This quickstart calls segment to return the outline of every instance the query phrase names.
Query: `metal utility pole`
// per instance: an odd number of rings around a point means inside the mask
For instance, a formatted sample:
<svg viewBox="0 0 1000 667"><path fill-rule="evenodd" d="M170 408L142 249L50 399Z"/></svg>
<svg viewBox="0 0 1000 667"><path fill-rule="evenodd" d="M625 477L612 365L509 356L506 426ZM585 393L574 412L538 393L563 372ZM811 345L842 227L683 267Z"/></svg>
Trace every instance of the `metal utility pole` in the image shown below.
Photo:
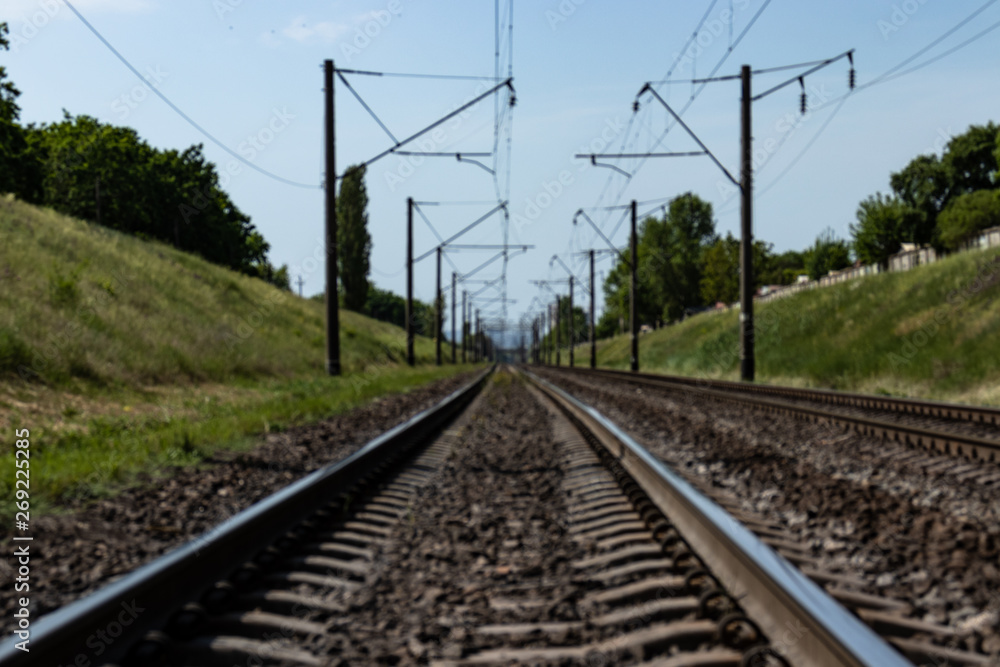
<svg viewBox="0 0 1000 667"><path fill-rule="evenodd" d="M467 363L467 341L469 332L467 312L467 290L463 290L462 295L462 362L463 364Z"/></svg>
<svg viewBox="0 0 1000 667"><path fill-rule="evenodd" d="M575 322L573 310L574 296L574 276L571 275L569 279L569 315L568 334L569 356L569 365L572 369L574 365L574 324Z"/></svg>
<svg viewBox="0 0 1000 667"><path fill-rule="evenodd" d="M556 294L556 303L555 301L556 315L555 323L556 331L556 365L557 367L561 365L561 310L559 297Z"/></svg>
<svg viewBox="0 0 1000 667"><path fill-rule="evenodd" d="M551 304L546 306L545 315L545 321L543 329L543 337L545 334L544 328L548 328L548 339L544 347L545 365L551 365L552 357L552 346L554 337L551 324L552 320Z"/></svg>
<svg viewBox="0 0 1000 667"><path fill-rule="evenodd" d="M414 337L413 320L415 315L413 305L413 211L414 203L412 197L407 199L407 245L406 268L407 279L405 315L406 347L406 357L408 365L415 366L414 347Z"/></svg>
<svg viewBox="0 0 1000 667"><path fill-rule="evenodd" d="M817 63L806 63L801 66L813 65L810 69L766 90L756 96L752 95L751 79L753 72L748 64L742 66L740 76L742 87L741 110L741 172L739 181L730 173L656 91L652 84L647 82L640 91L637 98L647 92L666 108L676 121L701 149L701 153L689 153L689 155L703 154L709 157L741 192L741 235L740 256L741 270L740 291L741 309L739 321L740 337L740 360L741 380L748 382L754 381L755 373L753 292L753 242L752 229L753 185L752 162L752 103L797 82L802 86L801 111L804 115L808 110L806 96L804 78L844 58L850 62L848 81L850 90L855 89L856 81L852 49ZM724 76L699 80L703 83L732 80L737 77ZM757 70L761 73L790 68L773 68L769 70ZM600 157L623 157L619 155L604 154ZM683 154L667 154L674 157Z"/></svg>
<svg viewBox="0 0 1000 667"><path fill-rule="evenodd" d="M483 356L482 342L482 325L480 317L480 310L476 308L475 315L475 323L476 331L475 335L476 351L476 356L475 361L480 362Z"/></svg>
<svg viewBox="0 0 1000 667"><path fill-rule="evenodd" d="M631 354L631 371L637 372L639 367L638 360L638 329L636 315L637 265L637 200L631 200L631 227L630 246L631 256L630 299Z"/></svg>
<svg viewBox="0 0 1000 667"><path fill-rule="evenodd" d="M455 364L457 360L456 353L456 308L457 304L456 299L456 294L457 274L453 270L452 275L451 302L451 363Z"/></svg>
<svg viewBox="0 0 1000 667"><path fill-rule="evenodd" d="M626 257L607 237L597 224L581 209L573 216L573 225L577 224L577 219L582 216L604 241L609 248L600 252L610 252L618 256L621 261L631 267L629 292L632 339L631 361L630 366L633 371L638 371L638 347L637 328L635 315L636 289L637 239L636 231L637 217L637 203L634 199L630 204L631 220L631 233L630 237L631 257ZM594 328L595 305L594 296L594 256L597 251L590 249L591 269L591 368L596 367L596 346Z"/></svg>
<svg viewBox="0 0 1000 667"><path fill-rule="evenodd" d="M297 279L297 283L299 288L299 293L300 299L303 295L303 289L304 281L301 275L299 275Z"/></svg>
<svg viewBox="0 0 1000 667"><path fill-rule="evenodd" d="M741 69L742 94L741 107L741 244L740 248L741 266L740 291L741 296L740 329L740 337L741 381L753 382L755 375L754 331L753 314L753 282L752 187L752 130L751 113L752 105L751 82L751 69L749 65L743 65Z"/></svg>
<svg viewBox="0 0 1000 667"><path fill-rule="evenodd" d="M442 306L441 275L441 266L442 246L438 246L436 253L436 280L435 303L435 333L436 355L436 366L442 365L441 342L441 333L443 321Z"/></svg>
<svg viewBox="0 0 1000 667"><path fill-rule="evenodd" d="M325 100L325 200L326 262L326 313L327 317L326 344L327 360L326 364L328 375L335 376L341 375L339 331L338 274L338 256L336 202L335 120L334 113L334 76L335 70L333 60L326 60L324 64Z"/></svg>
<svg viewBox="0 0 1000 667"><path fill-rule="evenodd" d="M592 248L589 252L590 266L590 326L589 330L590 354L590 369L596 368L596 346L595 323L595 253Z"/></svg>

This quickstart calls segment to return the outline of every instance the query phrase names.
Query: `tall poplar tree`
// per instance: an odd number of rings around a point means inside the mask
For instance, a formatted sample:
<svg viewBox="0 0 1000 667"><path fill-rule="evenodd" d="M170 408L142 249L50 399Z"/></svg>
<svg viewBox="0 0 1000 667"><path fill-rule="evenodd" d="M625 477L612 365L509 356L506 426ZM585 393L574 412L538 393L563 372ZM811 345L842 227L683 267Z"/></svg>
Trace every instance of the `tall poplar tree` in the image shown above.
<svg viewBox="0 0 1000 667"><path fill-rule="evenodd" d="M344 308L361 313L364 309L369 291L368 277L370 270L371 238L367 229L368 216L367 211L368 198L364 180L366 169L365 165L356 165L348 168L344 175L336 205L338 228L338 257L340 282L342 287Z"/></svg>

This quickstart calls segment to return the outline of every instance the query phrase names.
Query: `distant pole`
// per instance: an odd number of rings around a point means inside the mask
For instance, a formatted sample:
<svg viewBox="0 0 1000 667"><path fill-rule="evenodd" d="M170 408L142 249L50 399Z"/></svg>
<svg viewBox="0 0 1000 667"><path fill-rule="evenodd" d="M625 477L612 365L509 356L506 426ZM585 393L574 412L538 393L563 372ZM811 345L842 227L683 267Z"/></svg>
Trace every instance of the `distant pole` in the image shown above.
<svg viewBox="0 0 1000 667"><path fill-rule="evenodd" d="M480 310L476 308L475 315L475 334L474 338L475 344L475 361L477 362L481 361L483 357L482 340L482 334L480 314Z"/></svg>
<svg viewBox="0 0 1000 667"><path fill-rule="evenodd" d="M299 293L300 299L303 295L303 289L304 281L301 275L299 275L297 279L297 283L299 288Z"/></svg>
<svg viewBox="0 0 1000 667"><path fill-rule="evenodd" d="M556 365L557 367L561 365L561 310L559 298L557 294L555 306L556 310L555 328L556 354Z"/></svg>
<svg viewBox="0 0 1000 667"><path fill-rule="evenodd" d="M456 308L457 304L456 299L456 291L457 277L456 272L452 272L451 306L451 363L455 364L457 360L456 351Z"/></svg>
<svg viewBox="0 0 1000 667"><path fill-rule="evenodd" d="M574 326L575 320L573 311L574 295L574 276L569 276L569 313L568 334L569 356L569 365L572 369L574 365Z"/></svg>
<svg viewBox="0 0 1000 667"><path fill-rule="evenodd" d="M630 295L630 316L631 338L631 371L638 372L638 329L636 316L637 286L636 274L637 270L637 200L631 200L631 233L630 240L631 262Z"/></svg>
<svg viewBox="0 0 1000 667"><path fill-rule="evenodd" d="M442 353L441 349L442 345L441 337L441 333L443 326L442 299L441 280L441 265L442 247L438 245L436 255L436 269L435 318L436 366L442 365Z"/></svg>
<svg viewBox="0 0 1000 667"><path fill-rule="evenodd" d="M467 363L467 341L469 333L467 310L467 291L463 289L462 296L462 362L463 364Z"/></svg>
<svg viewBox="0 0 1000 667"><path fill-rule="evenodd" d="M752 133L751 110L752 103L751 84L751 69L749 65L744 65L741 70L742 92L741 135L741 193L742 197L741 216L741 285L740 339L741 381L753 382L755 375L754 332L753 309L753 277L752 254L753 243L752 226Z"/></svg>
<svg viewBox="0 0 1000 667"><path fill-rule="evenodd" d="M552 365L554 356L555 332L553 325L553 313L552 304L547 305L547 313L548 341L546 348L547 365Z"/></svg>
<svg viewBox="0 0 1000 667"><path fill-rule="evenodd" d="M324 63L325 89L325 193L326 229L326 300L327 329L326 333L327 369L328 375L335 376L341 375L339 333L338 273L338 256L336 202L335 123L334 110L334 62L327 59Z"/></svg>
<svg viewBox="0 0 1000 667"><path fill-rule="evenodd" d="M540 316L535 319L534 324L535 343L534 358L535 365L539 365L541 362L541 318Z"/></svg>
<svg viewBox="0 0 1000 667"><path fill-rule="evenodd" d="M590 358L590 368L596 368L596 348L595 325L595 252L592 248L589 253L590 259L590 330L589 332L591 353Z"/></svg>
<svg viewBox="0 0 1000 667"><path fill-rule="evenodd" d="M406 342L406 356L408 365L415 366L414 345L414 335L413 322L415 314L413 304L413 211L414 203L412 197L407 199L407 245L406 268L407 280L406 297L405 320Z"/></svg>
<svg viewBox="0 0 1000 667"><path fill-rule="evenodd" d="M549 303L546 307L542 317L542 353L543 363L546 365L550 365L551 361L550 357L551 337L550 333L545 330L550 329L551 315L551 306Z"/></svg>

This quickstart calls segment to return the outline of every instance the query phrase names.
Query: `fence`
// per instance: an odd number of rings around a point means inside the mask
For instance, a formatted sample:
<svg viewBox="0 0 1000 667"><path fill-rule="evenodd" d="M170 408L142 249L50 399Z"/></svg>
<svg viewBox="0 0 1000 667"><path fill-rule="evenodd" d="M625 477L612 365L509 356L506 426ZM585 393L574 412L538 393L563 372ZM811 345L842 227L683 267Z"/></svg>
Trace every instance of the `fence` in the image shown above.
<svg viewBox="0 0 1000 667"><path fill-rule="evenodd" d="M916 247L911 244L904 244L902 251L890 257L887 269L882 269L877 265L866 265L851 267L838 271L832 272L816 281L807 281L785 286L771 286L766 293L755 297L756 302L765 302L784 297L803 291L845 282L886 271L893 272L906 271L921 265L934 263L940 258L932 247ZM980 249L1000 246L1000 227L994 227L982 231L979 235L963 246L963 250Z"/></svg>

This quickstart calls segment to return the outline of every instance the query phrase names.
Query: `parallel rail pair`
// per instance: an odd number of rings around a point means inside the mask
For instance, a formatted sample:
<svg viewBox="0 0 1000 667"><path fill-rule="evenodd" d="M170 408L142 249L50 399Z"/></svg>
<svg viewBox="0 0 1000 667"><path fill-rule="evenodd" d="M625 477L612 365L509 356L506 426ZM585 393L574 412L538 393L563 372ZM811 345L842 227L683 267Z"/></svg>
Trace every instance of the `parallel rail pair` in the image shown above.
<svg viewBox="0 0 1000 667"><path fill-rule="evenodd" d="M472 400L484 384L485 374L433 407L372 441L349 458L315 472L224 523L206 535L150 563L100 591L39 620L33 627L30 655L14 649L12 640L0 647L0 666L73 664L93 630L115 623L121 612L121 600L132 601L146 609L126 630L127 635L113 643L101 658L107 664L141 664L143 651L154 651L158 642L168 641L161 629L175 625L191 602L201 600L218 590L219 581L239 579L233 575L262 557L273 557L274 543L283 539L297 522L305 520L357 486L359 480L377 478L418 446L442 431ZM767 636L779 637L790 627L805 628L800 639L783 650L791 664L826 666L846 665L891 667L911 664L870 629L731 516L664 465L598 412L542 379L531 378L587 435L588 439L608 453L670 522L729 593L756 621Z"/></svg>
<svg viewBox="0 0 1000 667"><path fill-rule="evenodd" d="M868 435L896 441L921 449L980 462L1000 463L1000 409L988 407L953 404L935 401L888 397L835 391L756 384L602 369L562 368L556 370L586 377L613 378L631 383L735 403L749 405L768 412L836 423ZM947 425L928 427L899 421L910 417L927 418L939 423L952 422L958 430L950 430ZM890 419L838 411L837 407L885 413ZM996 427L997 439L959 432L972 426L985 433ZM995 475L985 474L984 481L992 483L1000 482L1000 471ZM829 410L824 405L835 406Z"/></svg>

